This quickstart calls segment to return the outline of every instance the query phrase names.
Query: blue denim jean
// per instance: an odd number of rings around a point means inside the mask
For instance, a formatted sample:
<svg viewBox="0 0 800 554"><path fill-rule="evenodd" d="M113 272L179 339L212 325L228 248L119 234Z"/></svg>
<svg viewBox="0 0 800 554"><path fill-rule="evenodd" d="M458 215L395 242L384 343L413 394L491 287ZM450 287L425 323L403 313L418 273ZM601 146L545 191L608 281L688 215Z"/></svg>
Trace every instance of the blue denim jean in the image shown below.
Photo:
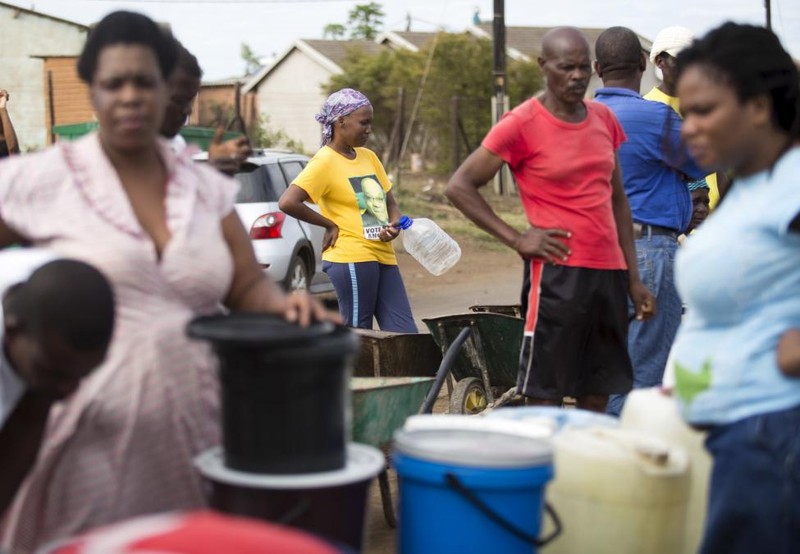
<svg viewBox="0 0 800 554"><path fill-rule="evenodd" d="M681 320L682 304L674 283L674 264L678 243L673 237L662 235L652 235L635 241L638 268L641 280L656 298L656 316L646 321L635 320L634 306L629 302L629 312L631 320L628 330L628 351L633 367L634 389L653 387L661 384L668 356ZM609 399L607 413L618 416L621 412L627 395L612 395Z"/></svg>
<svg viewBox="0 0 800 554"><path fill-rule="evenodd" d="M800 406L791 409L749 417L734 423L712 428L705 443L713 458L705 532L700 554L797 554L800 549Z"/></svg>

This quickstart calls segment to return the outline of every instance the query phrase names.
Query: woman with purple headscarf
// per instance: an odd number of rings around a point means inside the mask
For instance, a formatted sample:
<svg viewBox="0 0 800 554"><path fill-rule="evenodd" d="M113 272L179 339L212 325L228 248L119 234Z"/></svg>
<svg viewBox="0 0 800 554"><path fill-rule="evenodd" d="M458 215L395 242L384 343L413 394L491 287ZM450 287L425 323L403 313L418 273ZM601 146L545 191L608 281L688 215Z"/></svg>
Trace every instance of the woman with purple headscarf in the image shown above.
<svg viewBox="0 0 800 554"><path fill-rule="evenodd" d="M398 236L401 212L391 192L392 185L376 153L364 147L371 133L373 109L367 97L353 89L345 88L330 95L315 119L322 125L322 141L320 149L281 197L279 207L286 213L296 218L326 228L323 243L323 269L331 279L337 294L340 312L346 324L352 327L371 329L375 317L381 330L397 332L417 333L416 326L391 242ZM320 214L308 207L306 201L316 203L320 209Z"/></svg>

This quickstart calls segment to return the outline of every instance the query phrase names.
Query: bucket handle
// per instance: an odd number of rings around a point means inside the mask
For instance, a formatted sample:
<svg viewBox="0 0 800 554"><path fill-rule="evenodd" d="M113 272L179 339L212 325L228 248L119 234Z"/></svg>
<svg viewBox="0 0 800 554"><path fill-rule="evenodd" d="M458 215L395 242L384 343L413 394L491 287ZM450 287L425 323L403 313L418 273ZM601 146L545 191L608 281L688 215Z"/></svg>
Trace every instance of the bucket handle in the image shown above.
<svg viewBox="0 0 800 554"><path fill-rule="evenodd" d="M560 519L553 507L545 501L544 509L553 521L555 528L551 534L543 538L538 538L521 530L516 526L505 519L480 499L474 492L469 489L452 473L446 473L445 478L448 485L498 525L519 539L535 547L542 547L549 543L561 534L563 527Z"/></svg>

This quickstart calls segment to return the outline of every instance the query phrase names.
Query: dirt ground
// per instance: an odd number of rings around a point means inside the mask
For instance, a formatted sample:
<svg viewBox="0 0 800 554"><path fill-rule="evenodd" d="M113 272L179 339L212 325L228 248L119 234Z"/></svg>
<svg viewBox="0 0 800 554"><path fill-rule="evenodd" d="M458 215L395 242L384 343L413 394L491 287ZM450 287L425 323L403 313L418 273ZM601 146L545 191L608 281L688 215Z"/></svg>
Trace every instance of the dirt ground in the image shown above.
<svg viewBox="0 0 800 554"><path fill-rule="evenodd" d="M469 306L477 304L518 304L522 272L522 261L510 250L487 249L465 242L462 245L462 257L458 264L446 274L436 278L429 274L409 254L398 252L398 260L420 333L428 331L421 318L469 312ZM393 554L396 550L396 531L388 526L384 518L378 485L376 481L372 486L369 501L367 525L367 554ZM433 412L443 412L447 403L445 388ZM389 470L392 493L397 499L396 476L394 470Z"/></svg>

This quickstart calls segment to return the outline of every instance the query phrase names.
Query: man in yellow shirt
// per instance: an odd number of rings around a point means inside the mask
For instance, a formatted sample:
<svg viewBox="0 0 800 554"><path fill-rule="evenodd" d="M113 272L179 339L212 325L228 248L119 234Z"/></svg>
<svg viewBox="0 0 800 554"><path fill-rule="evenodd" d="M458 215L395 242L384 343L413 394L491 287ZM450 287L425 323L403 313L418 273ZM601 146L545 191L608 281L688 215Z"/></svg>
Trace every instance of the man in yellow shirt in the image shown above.
<svg viewBox="0 0 800 554"><path fill-rule="evenodd" d="M690 46L695 38L690 29L680 26L669 26L659 32L654 41L650 54L650 60L656 67L656 76L661 82L642 97L648 100L660 102L668 105L680 115L679 100L676 94L676 57L684 49ZM723 192L727 188L728 182L726 178L713 172L705 178L709 188L710 208L713 210L720 200L720 188Z"/></svg>

